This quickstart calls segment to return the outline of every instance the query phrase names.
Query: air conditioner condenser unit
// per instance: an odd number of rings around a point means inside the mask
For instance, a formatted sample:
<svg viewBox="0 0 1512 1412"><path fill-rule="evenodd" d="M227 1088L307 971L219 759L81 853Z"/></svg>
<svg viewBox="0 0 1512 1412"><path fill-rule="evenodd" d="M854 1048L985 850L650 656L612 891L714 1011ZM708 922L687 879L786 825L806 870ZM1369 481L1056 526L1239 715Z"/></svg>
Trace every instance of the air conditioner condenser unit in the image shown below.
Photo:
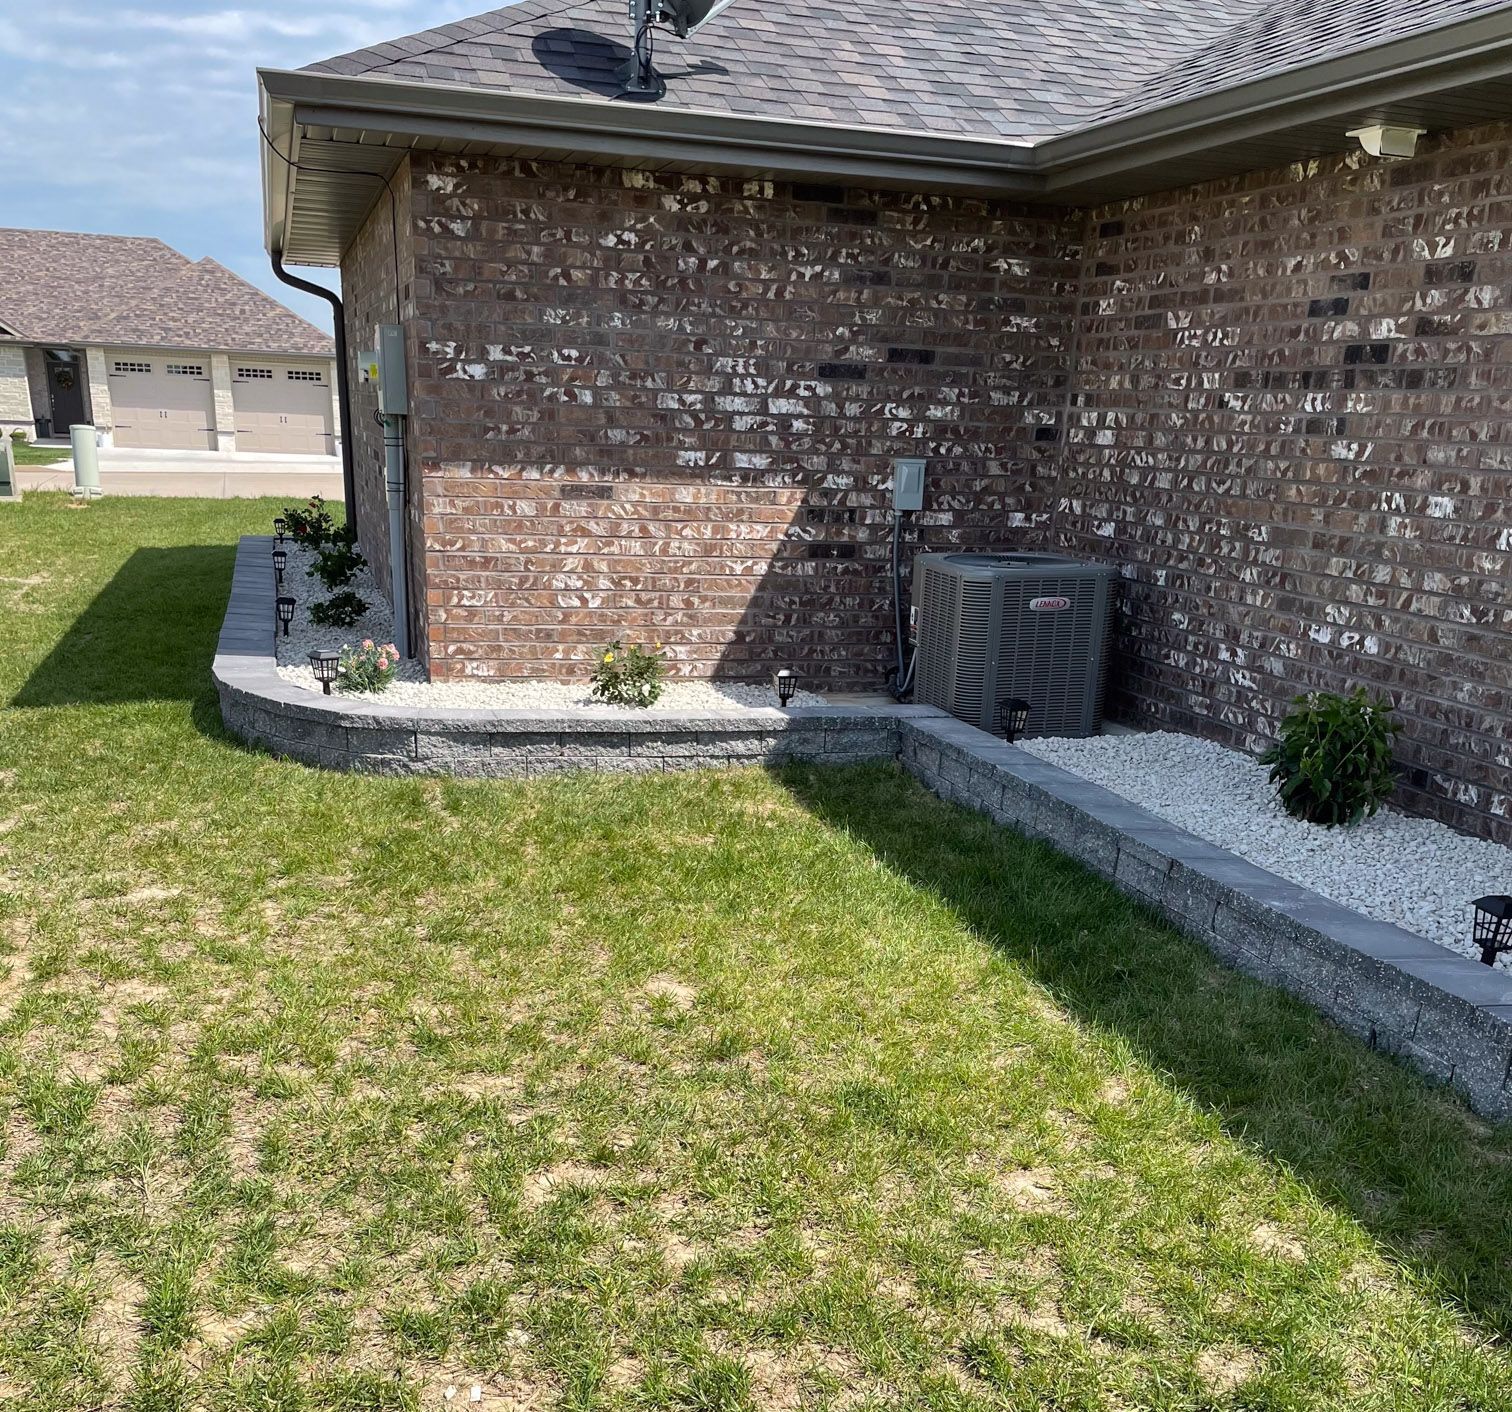
<svg viewBox="0 0 1512 1412"><path fill-rule="evenodd" d="M988 731L998 731L998 702L1016 696L1030 703L1026 734L1083 737L1101 731L1118 579L1117 569L1049 554L1027 553L924 553L915 558L912 594L917 613L917 664L913 698Z"/></svg>

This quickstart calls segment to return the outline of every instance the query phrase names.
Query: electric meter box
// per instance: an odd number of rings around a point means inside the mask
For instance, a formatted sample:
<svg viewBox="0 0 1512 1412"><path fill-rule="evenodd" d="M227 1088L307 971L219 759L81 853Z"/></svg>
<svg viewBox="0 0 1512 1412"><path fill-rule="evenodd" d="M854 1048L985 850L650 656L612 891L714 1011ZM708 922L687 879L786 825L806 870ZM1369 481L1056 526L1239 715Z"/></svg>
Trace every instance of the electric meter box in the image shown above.
<svg viewBox="0 0 1512 1412"><path fill-rule="evenodd" d="M380 324L374 327L375 348L361 355L359 362L359 382L377 386L378 410L381 415L408 415L407 382L403 326L399 324Z"/></svg>

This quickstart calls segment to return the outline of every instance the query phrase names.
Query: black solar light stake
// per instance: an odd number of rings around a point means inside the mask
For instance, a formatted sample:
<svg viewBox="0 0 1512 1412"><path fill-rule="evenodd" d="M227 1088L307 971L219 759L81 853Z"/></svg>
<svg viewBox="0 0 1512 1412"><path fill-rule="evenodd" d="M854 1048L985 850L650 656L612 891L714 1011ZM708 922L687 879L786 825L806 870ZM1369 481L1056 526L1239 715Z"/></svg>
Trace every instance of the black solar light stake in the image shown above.
<svg viewBox="0 0 1512 1412"><path fill-rule="evenodd" d="M1023 733L1027 726L1030 704L1027 700L1015 697L1007 697L1000 700L998 704L1000 727L1007 742L1012 743Z"/></svg>
<svg viewBox="0 0 1512 1412"><path fill-rule="evenodd" d="M297 600L290 596L278 596L275 601L276 612L278 620L283 625L283 633L284 637L289 637L289 626L293 619Z"/></svg>
<svg viewBox="0 0 1512 1412"><path fill-rule="evenodd" d="M272 552L272 560L277 579L277 586L282 588L284 573L287 563L288 551L278 546Z"/></svg>
<svg viewBox="0 0 1512 1412"><path fill-rule="evenodd" d="M287 521L283 516L275 517L273 523L278 542L281 546L287 531Z"/></svg>
<svg viewBox="0 0 1512 1412"><path fill-rule="evenodd" d="M1512 895L1488 895L1474 900L1474 942L1481 947L1481 962L1492 967L1498 954L1512 949Z"/></svg>
<svg viewBox="0 0 1512 1412"><path fill-rule="evenodd" d="M782 707L787 707L792 699L796 690L797 680L796 676L789 668L784 668L775 672L773 676L773 686Z"/></svg>
<svg viewBox="0 0 1512 1412"><path fill-rule="evenodd" d="M324 695L331 695L331 685L337 677L340 656L339 651L332 649L317 649L309 653L309 660L315 676L321 682Z"/></svg>

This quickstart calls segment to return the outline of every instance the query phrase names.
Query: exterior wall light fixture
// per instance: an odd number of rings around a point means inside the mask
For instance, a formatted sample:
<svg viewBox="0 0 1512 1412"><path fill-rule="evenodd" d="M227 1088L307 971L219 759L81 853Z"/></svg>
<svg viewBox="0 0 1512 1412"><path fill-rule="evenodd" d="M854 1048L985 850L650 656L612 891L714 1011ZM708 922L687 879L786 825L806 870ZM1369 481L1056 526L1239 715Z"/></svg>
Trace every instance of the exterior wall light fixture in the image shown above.
<svg viewBox="0 0 1512 1412"><path fill-rule="evenodd" d="M1411 158L1415 155L1418 138L1425 135L1426 130L1421 128L1389 124L1372 124L1348 131L1347 136L1357 139L1365 152L1373 157L1395 159Z"/></svg>

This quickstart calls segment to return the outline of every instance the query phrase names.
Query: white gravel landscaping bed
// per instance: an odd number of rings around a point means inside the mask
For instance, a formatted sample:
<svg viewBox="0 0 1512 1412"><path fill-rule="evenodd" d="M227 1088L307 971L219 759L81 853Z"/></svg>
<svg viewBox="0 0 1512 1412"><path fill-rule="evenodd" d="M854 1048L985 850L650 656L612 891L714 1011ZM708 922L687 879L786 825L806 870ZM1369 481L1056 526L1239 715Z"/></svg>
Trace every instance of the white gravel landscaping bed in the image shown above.
<svg viewBox="0 0 1512 1412"><path fill-rule="evenodd" d="M1386 808L1354 827L1328 829L1291 818L1277 801L1266 767L1247 756L1200 739L1171 731L1077 739L1042 738L1019 741L1024 749L1282 877L1374 919L1391 922L1478 961L1480 951L1470 942L1472 898L1512 891L1512 848L1461 835L1443 824ZM1512 969L1512 956L1503 955L1497 966Z"/></svg>
<svg viewBox="0 0 1512 1412"><path fill-rule="evenodd" d="M278 673L283 679L318 693L321 689L308 663L308 653L318 649L338 649L370 639L381 645L393 641L393 614L375 586L368 568L359 571L350 588L371 606L358 623L346 628L315 626L308 617L311 604L331 596L320 581L307 574L315 555L286 541L289 554L281 593L296 598L295 614L287 638L278 630L276 658ZM644 714L635 708L611 707L591 699L587 679L580 683L553 681L490 682L486 681L428 682L418 661L401 661L393 683L382 693L338 693L346 699L434 709L459 708L507 710L534 709L553 711L586 708L628 716ZM779 704L769 684L668 680L654 710L700 710L730 713L776 710ZM823 697L799 689L791 700L791 706L823 706Z"/></svg>

